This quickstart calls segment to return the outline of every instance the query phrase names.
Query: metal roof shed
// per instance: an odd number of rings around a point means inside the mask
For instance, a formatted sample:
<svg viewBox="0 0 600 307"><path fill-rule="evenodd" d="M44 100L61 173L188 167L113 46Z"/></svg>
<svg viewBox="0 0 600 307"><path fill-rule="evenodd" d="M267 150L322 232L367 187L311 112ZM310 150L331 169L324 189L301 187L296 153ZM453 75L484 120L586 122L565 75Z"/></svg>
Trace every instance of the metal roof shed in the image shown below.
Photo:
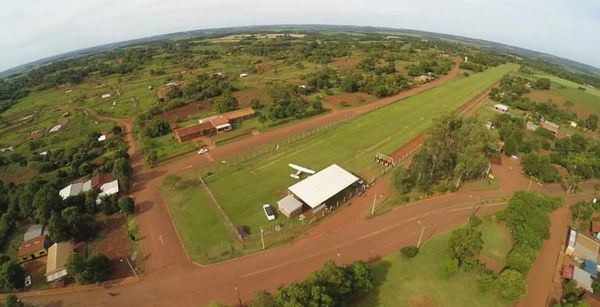
<svg viewBox="0 0 600 307"><path fill-rule="evenodd" d="M39 224L34 224L30 226L26 231L23 238L23 241L28 241L37 237L41 236L43 232L43 225Z"/></svg>
<svg viewBox="0 0 600 307"><path fill-rule="evenodd" d="M302 203L296 199L293 195L288 195L277 202L279 210L281 213L289 218L300 213L302 210Z"/></svg>
<svg viewBox="0 0 600 307"><path fill-rule="evenodd" d="M315 208L359 180L360 179L336 164L333 164L328 167L305 179L288 188L296 196L305 203L312 208Z"/></svg>

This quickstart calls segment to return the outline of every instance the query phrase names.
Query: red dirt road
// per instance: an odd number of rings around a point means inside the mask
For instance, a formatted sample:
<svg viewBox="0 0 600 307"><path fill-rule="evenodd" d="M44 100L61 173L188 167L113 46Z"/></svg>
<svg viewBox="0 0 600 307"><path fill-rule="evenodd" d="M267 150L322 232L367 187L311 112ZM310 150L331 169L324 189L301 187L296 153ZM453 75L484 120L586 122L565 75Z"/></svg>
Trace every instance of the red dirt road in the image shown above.
<svg viewBox="0 0 600 307"><path fill-rule="evenodd" d="M390 192L384 179L362 197L354 200L352 205L334 214L319 224L306 235L290 244L216 265L200 266L191 263L184 252L171 221L159 190L160 182L165 175L176 173L188 168L209 163L207 159L194 154L150 170L145 167L138 147L132 139L132 121L118 121L126 127L126 137L131 146L130 153L134 170L134 181L133 194L138 204L137 218L141 233L146 260L146 273L139 282L119 281L106 283L102 286L80 287L59 290L24 293L20 295L25 301L48 305L75 306L83 305L90 306L108 305L115 306L198 306L214 298L233 304L240 298L245 301L252 297L254 291L261 289L273 290L281 284L303 279L312 271L320 267L325 260L332 259L339 263L347 263L358 259L371 260L393 253L403 246L416 243L421 226L425 225L425 239L462 223L474 212L476 203L474 199L491 200L510 196L513 190L509 189L472 193L458 193L445 195L417 202L397 208L391 212L371 219L363 219L364 215L369 212L374 194ZM238 152L300 133L307 130L391 103L442 84L460 74L457 63L449 75L420 87L356 108L330 113L216 148L209 153L216 161ZM479 214L490 213L502 208L502 204L491 204L480 208ZM520 174L519 169L515 169L509 173ZM235 290L234 285L238 285L239 295Z"/></svg>

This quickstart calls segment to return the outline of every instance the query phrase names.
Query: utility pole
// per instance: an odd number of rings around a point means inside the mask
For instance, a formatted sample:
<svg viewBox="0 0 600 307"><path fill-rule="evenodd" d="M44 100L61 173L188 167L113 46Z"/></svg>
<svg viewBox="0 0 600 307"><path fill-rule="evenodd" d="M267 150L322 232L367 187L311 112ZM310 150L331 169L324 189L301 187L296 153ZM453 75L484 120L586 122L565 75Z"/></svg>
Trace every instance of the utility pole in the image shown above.
<svg viewBox="0 0 600 307"><path fill-rule="evenodd" d="M417 248L419 248L421 244L422 238L424 233L425 227L425 225L423 225L420 235L419 240L417 246ZM420 221L417 221L418 224L421 224Z"/></svg>
<svg viewBox="0 0 600 307"><path fill-rule="evenodd" d="M260 229L261 238L262 246L263 251L265 249L264 234L263 236L264 231L262 227Z"/></svg>
<svg viewBox="0 0 600 307"><path fill-rule="evenodd" d="M240 296L238 287L237 282L234 282L234 286L238 300L239 307L242 307L243 306L242 301Z"/></svg>
<svg viewBox="0 0 600 307"><path fill-rule="evenodd" d="M128 262L128 265L136 278L138 278L137 274L133 267L128 258L128 256L125 257L127 264ZM121 261L122 263L122 258Z"/></svg>
<svg viewBox="0 0 600 307"><path fill-rule="evenodd" d="M371 215L374 215L375 206L376 202L377 194L375 194L374 197L372 206Z"/></svg>

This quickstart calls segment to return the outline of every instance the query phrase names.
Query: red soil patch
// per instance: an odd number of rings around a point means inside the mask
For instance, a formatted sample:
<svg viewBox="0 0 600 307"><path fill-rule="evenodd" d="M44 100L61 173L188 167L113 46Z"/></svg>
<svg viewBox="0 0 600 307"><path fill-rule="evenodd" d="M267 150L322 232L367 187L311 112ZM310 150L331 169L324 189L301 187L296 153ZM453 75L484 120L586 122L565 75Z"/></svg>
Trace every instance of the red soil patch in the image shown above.
<svg viewBox="0 0 600 307"><path fill-rule="evenodd" d="M99 224L100 229L105 232L105 237L90 244L90 249L96 253L101 253L105 255L110 259L111 267L111 279L127 277L131 275L132 273L129 266L124 258L129 256L130 252L131 243L128 236L127 229L126 218L120 214L115 214L112 216L105 217Z"/></svg>
<svg viewBox="0 0 600 307"><path fill-rule="evenodd" d="M271 72L276 63L273 61L266 61L268 62L264 62L256 64L255 66L260 73L269 72Z"/></svg>
<svg viewBox="0 0 600 307"><path fill-rule="evenodd" d="M550 100L560 106L564 108L564 103L569 99L553 94L549 91L535 90L531 90L531 92L524 95L534 101L539 102L546 103L550 101ZM575 101L570 101L573 103L573 107L570 109L574 112L580 117L586 117L594 113L594 112L583 106Z"/></svg>
<svg viewBox="0 0 600 307"><path fill-rule="evenodd" d="M353 104L364 101L370 101L376 98L371 95L364 93L357 92L353 93L344 93L336 95L324 97L324 102L330 106L339 106L343 103Z"/></svg>
<svg viewBox="0 0 600 307"><path fill-rule="evenodd" d="M196 101L174 109L168 111L159 115L159 117L164 119L169 122L173 122L180 119L186 119L189 115L200 112L208 112L212 110L211 104L207 101Z"/></svg>
<svg viewBox="0 0 600 307"><path fill-rule="evenodd" d="M427 307L432 306L436 306L439 304L436 304L434 300L429 296L426 294L420 294L409 299L409 306Z"/></svg>

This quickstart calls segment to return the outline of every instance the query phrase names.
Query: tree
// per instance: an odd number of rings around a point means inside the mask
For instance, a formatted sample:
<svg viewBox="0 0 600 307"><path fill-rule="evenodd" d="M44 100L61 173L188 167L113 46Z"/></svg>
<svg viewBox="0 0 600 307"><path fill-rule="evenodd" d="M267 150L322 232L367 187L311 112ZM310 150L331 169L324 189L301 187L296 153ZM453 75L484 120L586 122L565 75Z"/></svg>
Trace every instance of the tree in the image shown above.
<svg viewBox="0 0 600 307"><path fill-rule="evenodd" d="M126 192L129 191L130 180L129 180L132 174L132 169L127 159L121 157L114 160L112 171L113 177L119 180L119 185L120 189Z"/></svg>
<svg viewBox="0 0 600 307"><path fill-rule="evenodd" d="M123 135L123 131L121 127L117 125L115 125L111 128L111 132L116 136L121 136Z"/></svg>
<svg viewBox="0 0 600 307"><path fill-rule="evenodd" d="M154 167L155 164L158 159L158 156L157 151L154 150L150 150L144 154L144 159L146 163L150 168Z"/></svg>
<svg viewBox="0 0 600 307"><path fill-rule="evenodd" d="M515 301L521 297L525 293L526 289L526 283L524 278L522 274L515 270L510 269L506 269L498 276L497 281L497 287L500 294L504 298L511 301Z"/></svg>
<svg viewBox="0 0 600 307"><path fill-rule="evenodd" d="M75 279L79 284L86 284L102 282L108 278L110 270L110 265L109 260L105 255L101 254L92 255L86 259L82 259L76 252L70 255L66 265L68 271Z"/></svg>
<svg viewBox="0 0 600 307"><path fill-rule="evenodd" d="M48 224L48 230L49 236L52 241L57 242L63 241L69 239L70 237L69 229L66 227L64 222L60 213L56 212L52 212Z"/></svg>
<svg viewBox="0 0 600 307"><path fill-rule="evenodd" d="M14 260L10 260L0 265L0 285L5 288L14 289L20 289L24 287L25 273L22 267Z"/></svg>
<svg viewBox="0 0 600 307"><path fill-rule="evenodd" d="M118 200L118 205L121 210L125 213L127 214L131 214L134 212L135 208L135 202L133 198L129 196L125 196L127 197L123 197Z"/></svg>
<svg viewBox="0 0 600 307"><path fill-rule="evenodd" d="M457 260L458 266L469 265L476 261L476 257L483 247L483 241L481 232L470 224L469 226L457 229L452 232L449 242L449 250L453 258Z"/></svg>
<svg viewBox="0 0 600 307"><path fill-rule="evenodd" d="M100 206L100 210L106 215L111 215L118 211L119 209L117 197L116 195L109 195L111 196L106 196L101 198Z"/></svg>
<svg viewBox="0 0 600 307"><path fill-rule="evenodd" d="M441 275L445 278L448 278L455 274L458 270L458 260L454 258L450 257L447 257L441 261L440 266L440 271Z"/></svg>
<svg viewBox="0 0 600 307"><path fill-rule="evenodd" d="M320 112L324 110L322 102L322 98L319 96L317 96L313 102L312 104L312 108L316 111Z"/></svg>
<svg viewBox="0 0 600 307"><path fill-rule="evenodd" d="M234 96L229 92L227 92L220 98L216 101L213 107L215 112L221 113L225 113L239 108L239 103L236 97Z"/></svg>
<svg viewBox="0 0 600 307"><path fill-rule="evenodd" d="M539 78L533 85L534 88L542 90L549 90L551 86L551 82L550 79L546 78Z"/></svg>
<svg viewBox="0 0 600 307"><path fill-rule="evenodd" d="M69 207L62 210L61 215L66 227L70 237L78 241L84 241L95 236L96 232L96 226L93 214L85 213L81 213L78 207Z"/></svg>
<svg viewBox="0 0 600 307"><path fill-rule="evenodd" d="M47 224L49 218L52 211L60 211L62 208L62 199L57 190L45 184L40 190L36 192L33 201L34 213L35 217L39 223L43 224Z"/></svg>
<svg viewBox="0 0 600 307"><path fill-rule="evenodd" d="M403 255L407 258L412 258L416 256L419 252L419 248L415 246L409 246L405 247L400 250Z"/></svg>
<svg viewBox="0 0 600 307"><path fill-rule="evenodd" d="M4 307L24 307L25 305L18 299L16 295L12 294L8 294L5 299Z"/></svg>
<svg viewBox="0 0 600 307"><path fill-rule="evenodd" d="M594 294L596 294L600 293L600 279L595 279L592 284L592 289Z"/></svg>
<svg viewBox="0 0 600 307"><path fill-rule="evenodd" d="M275 307L279 306L273 296L268 292L264 290L260 290L256 292L254 297L252 301L249 305L249 307Z"/></svg>

